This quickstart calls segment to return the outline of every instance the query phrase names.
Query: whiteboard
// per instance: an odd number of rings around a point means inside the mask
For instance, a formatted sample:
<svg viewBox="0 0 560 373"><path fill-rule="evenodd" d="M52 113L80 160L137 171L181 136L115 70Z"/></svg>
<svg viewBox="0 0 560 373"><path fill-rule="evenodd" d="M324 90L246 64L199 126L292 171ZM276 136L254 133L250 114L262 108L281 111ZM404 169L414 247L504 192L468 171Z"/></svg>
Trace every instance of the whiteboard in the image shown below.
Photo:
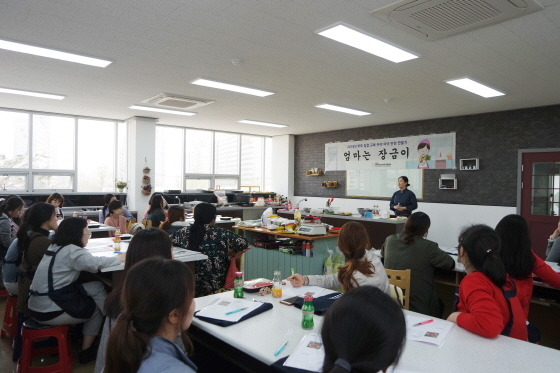
<svg viewBox="0 0 560 373"><path fill-rule="evenodd" d="M423 199L423 170L415 169L401 169L397 170L389 169L377 169L375 170L348 170L346 177L346 196L351 197L363 197L386 198L391 198L398 189L397 185L397 181L400 176L408 176L410 186L407 188L415 193L417 199Z"/></svg>

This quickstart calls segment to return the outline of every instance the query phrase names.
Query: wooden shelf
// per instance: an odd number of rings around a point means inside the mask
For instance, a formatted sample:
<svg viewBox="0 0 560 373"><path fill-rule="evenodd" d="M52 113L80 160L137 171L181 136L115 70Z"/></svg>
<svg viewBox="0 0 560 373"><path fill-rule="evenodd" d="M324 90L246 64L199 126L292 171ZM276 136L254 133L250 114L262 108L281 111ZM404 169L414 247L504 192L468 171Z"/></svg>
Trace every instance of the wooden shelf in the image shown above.
<svg viewBox="0 0 560 373"><path fill-rule="evenodd" d="M309 176L321 176L323 175L323 171L322 169L318 169L317 173L312 173L311 171L307 171L306 175Z"/></svg>
<svg viewBox="0 0 560 373"><path fill-rule="evenodd" d="M338 186L338 181L325 181L323 182L322 182L321 186L327 188L337 188Z"/></svg>

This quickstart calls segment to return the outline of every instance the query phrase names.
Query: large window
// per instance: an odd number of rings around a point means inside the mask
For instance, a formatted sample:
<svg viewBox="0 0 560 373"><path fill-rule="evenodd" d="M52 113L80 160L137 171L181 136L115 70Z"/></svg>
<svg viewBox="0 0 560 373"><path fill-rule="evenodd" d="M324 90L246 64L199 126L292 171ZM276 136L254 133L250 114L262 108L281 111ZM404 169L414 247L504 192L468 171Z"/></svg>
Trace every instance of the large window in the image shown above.
<svg viewBox="0 0 560 373"><path fill-rule="evenodd" d="M105 120L85 119L79 117L16 111L0 111L0 124L2 124L2 137L0 149L0 189L16 192L51 191L110 192L115 190L115 180L126 181L127 131L126 123Z"/></svg>
<svg viewBox="0 0 560 373"><path fill-rule="evenodd" d="M266 177L271 178L265 171L264 163L270 153L271 139L264 137L212 131L165 126L156 126L156 173L154 182L156 191L162 191L170 189L184 190L207 189L238 189L258 191L266 189Z"/></svg>

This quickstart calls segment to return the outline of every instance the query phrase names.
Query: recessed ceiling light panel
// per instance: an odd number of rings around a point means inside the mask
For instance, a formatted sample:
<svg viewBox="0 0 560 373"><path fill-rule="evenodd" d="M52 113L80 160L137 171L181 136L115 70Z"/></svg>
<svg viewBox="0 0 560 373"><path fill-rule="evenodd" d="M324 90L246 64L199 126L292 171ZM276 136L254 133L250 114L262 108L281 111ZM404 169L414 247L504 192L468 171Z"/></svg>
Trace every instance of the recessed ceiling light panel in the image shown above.
<svg viewBox="0 0 560 373"><path fill-rule="evenodd" d="M370 115L372 113L352 109L338 106L329 104L322 104L320 105L316 105L317 108L321 108L330 110L337 111L349 114L360 116Z"/></svg>
<svg viewBox="0 0 560 373"><path fill-rule="evenodd" d="M99 67L106 67L112 63L112 61L104 60L60 51L13 42L4 40L0 40L0 49L2 49L35 55L50 58L89 65Z"/></svg>
<svg viewBox="0 0 560 373"><path fill-rule="evenodd" d="M257 121L244 119L237 122L241 123L266 126L281 128L288 127L288 125L279 124L266 122Z"/></svg>
<svg viewBox="0 0 560 373"><path fill-rule="evenodd" d="M446 81L446 83L453 85L459 88L461 88L470 92L486 98L501 96L505 95L505 93L501 92L489 87L475 81L469 78L463 78L459 79Z"/></svg>
<svg viewBox="0 0 560 373"><path fill-rule="evenodd" d="M214 81L205 79L198 79L194 81L193 80L192 84L214 88L226 90L253 95L261 97L269 96L275 93L251 88L231 84Z"/></svg>
<svg viewBox="0 0 560 373"><path fill-rule="evenodd" d="M131 109L148 111L159 112L170 114L180 115L187 116L192 116L196 115L196 113L180 111L164 109L151 107L137 105L134 105L130 106L130 110Z"/></svg>
<svg viewBox="0 0 560 373"><path fill-rule="evenodd" d="M50 94L37 92L20 90L13 89L0 87L0 93L4 93L30 96L44 98L61 100L65 98L65 96L63 95Z"/></svg>
<svg viewBox="0 0 560 373"><path fill-rule="evenodd" d="M340 24L322 31L316 33L320 35L361 50L396 63L397 63L417 58L420 57L365 34L352 29L344 25Z"/></svg>

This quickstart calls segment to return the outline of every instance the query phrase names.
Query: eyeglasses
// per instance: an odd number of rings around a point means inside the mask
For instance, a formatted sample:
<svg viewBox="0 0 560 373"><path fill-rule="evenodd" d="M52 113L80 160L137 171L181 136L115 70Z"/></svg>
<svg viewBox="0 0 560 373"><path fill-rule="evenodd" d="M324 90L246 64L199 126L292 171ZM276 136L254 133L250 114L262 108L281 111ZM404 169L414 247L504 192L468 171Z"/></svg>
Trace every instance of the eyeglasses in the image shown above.
<svg viewBox="0 0 560 373"><path fill-rule="evenodd" d="M88 236L88 238L91 238L92 237L92 233L86 233L88 234L83 234L84 236Z"/></svg>

